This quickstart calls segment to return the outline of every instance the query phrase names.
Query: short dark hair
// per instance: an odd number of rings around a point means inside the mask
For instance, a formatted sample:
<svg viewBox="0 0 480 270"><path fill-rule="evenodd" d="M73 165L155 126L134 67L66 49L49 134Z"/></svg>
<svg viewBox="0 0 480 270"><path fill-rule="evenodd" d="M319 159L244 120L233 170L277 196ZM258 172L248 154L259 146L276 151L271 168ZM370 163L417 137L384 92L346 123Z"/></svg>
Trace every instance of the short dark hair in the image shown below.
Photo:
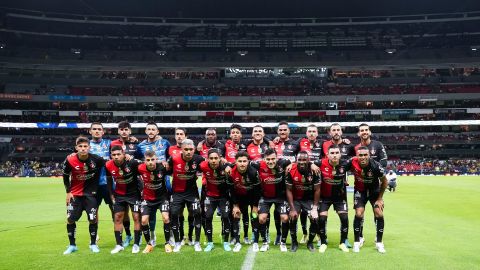
<svg viewBox="0 0 480 270"><path fill-rule="evenodd" d="M297 157L301 156L302 155L306 155L307 157L307 159L309 159L309 155L307 151L301 150L303 151L299 151L297 155Z"/></svg>
<svg viewBox="0 0 480 270"><path fill-rule="evenodd" d="M90 126L90 130L94 125L100 125L102 128L103 130L103 124L100 122L92 122Z"/></svg>
<svg viewBox="0 0 480 270"><path fill-rule="evenodd" d="M249 156L247 152L243 150L240 151L239 150L235 156L235 159L237 159L241 157L247 157L248 160L249 158Z"/></svg>
<svg viewBox="0 0 480 270"><path fill-rule="evenodd" d="M334 126L340 126L341 129L341 125L338 123L333 123L329 126L329 130L332 130L330 129Z"/></svg>
<svg viewBox="0 0 480 270"><path fill-rule="evenodd" d="M273 154L277 155L277 151L276 153L275 149L269 148L265 151L264 156L267 156Z"/></svg>
<svg viewBox="0 0 480 270"><path fill-rule="evenodd" d="M242 129L242 126L238 124L233 124L230 126L230 130L234 129L238 129L241 133Z"/></svg>
<svg viewBox="0 0 480 270"><path fill-rule="evenodd" d="M151 125L153 125L158 129L157 123L153 121L149 121L146 126Z"/></svg>
<svg viewBox="0 0 480 270"><path fill-rule="evenodd" d="M219 156L221 156L219 149L215 148L211 148L207 153L207 156L209 156L214 153L215 153Z"/></svg>
<svg viewBox="0 0 480 270"><path fill-rule="evenodd" d="M118 129L122 129L127 128L131 129L131 124L127 121L122 121L118 123Z"/></svg>
<svg viewBox="0 0 480 270"><path fill-rule="evenodd" d="M90 142L88 138L83 136L79 136L79 138L78 136L75 142L75 145L78 145L82 143L87 143L89 144Z"/></svg>
<svg viewBox="0 0 480 270"><path fill-rule="evenodd" d="M284 121L282 121L278 123L277 128L278 130L279 126L283 125L287 125L288 129L289 128L288 124L289 126L288 122Z"/></svg>
<svg viewBox="0 0 480 270"><path fill-rule="evenodd" d="M311 124L307 126L307 129L311 127L319 129L318 128L315 124Z"/></svg>
<svg viewBox="0 0 480 270"><path fill-rule="evenodd" d="M358 126L358 131L360 131L360 128L365 126L368 127L369 127L369 125L365 123L363 123Z"/></svg>
<svg viewBox="0 0 480 270"><path fill-rule="evenodd" d="M144 155L146 157L151 157L156 156L156 155L155 151L151 150L147 150Z"/></svg>
<svg viewBox="0 0 480 270"><path fill-rule="evenodd" d="M260 128L264 129L263 126L262 126L258 124L258 125L253 126L252 129L256 128Z"/></svg>
<svg viewBox="0 0 480 270"><path fill-rule="evenodd" d="M111 148L111 152L120 150L120 151L124 152L124 151L123 147L119 145L116 145Z"/></svg>
<svg viewBox="0 0 480 270"><path fill-rule="evenodd" d="M214 131L216 134L216 129L211 127L209 128L207 128L205 133L207 133L209 131Z"/></svg>
<svg viewBox="0 0 480 270"><path fill-rule="evenodd" d="M176 127L174 132L176 133L177 130L179 130L183 131L186 136L186 129L181 127L177 127L177 129Z"/></svg>

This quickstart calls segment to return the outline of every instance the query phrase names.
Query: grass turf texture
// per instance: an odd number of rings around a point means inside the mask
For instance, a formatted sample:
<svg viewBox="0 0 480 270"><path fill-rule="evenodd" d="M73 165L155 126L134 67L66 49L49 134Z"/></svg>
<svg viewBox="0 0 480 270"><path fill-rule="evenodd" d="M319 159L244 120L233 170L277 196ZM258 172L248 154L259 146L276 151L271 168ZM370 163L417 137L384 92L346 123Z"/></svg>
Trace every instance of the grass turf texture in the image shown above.
<svg viewBox="0 0 480 270"><path fill-rule="evenodd" d="M384 242L387 250L387 254L378 254L374 248L374 232L373 215L371 209L367 208L364 232L367 241L359 254L343 253L337 248L339 239L339 221L337 216L331 209L329 214L328 229L329 246L325 254L309 253L303 243L296 253L280 253L278 247L272 245L269 252L256 254L254 269L312 269L316 267L334 269L480 269L480 260L478 244L480 240L480 217L477 212L480 204L480 177L461 177L400 177L397 193L385 193L385 229ZM180 254L165 254L162 246L158 246L152 254L130 254L131 248L127 248L123 253L111 255L110 251L114 246L113 226L106 206L102 204L100 215L99 234L101 238L99 245L101 250L100 254L92 254L88 248L88 228L85 213L77 224L77 245L80 251L67 256L61 255L68 243L65 225L65 195L61 179L23 178L0 178L0 249L1 269L77 269L87 267L93 269L186 269L240 269L247 251L246 244L239 254L223 252L220 237L220 225L219 218L214 218L214 239L217 247L210 253L195 253L192 247L184 246ZM353 212L350 208L350 224L349 239L353 244L353 232L352 228ZM157 240L163 239L161 220L157 224ZM352 194L349 194L349 204L351 209ZM275 235L272 221L271 238ZM303 235L299 229L298 236Z"/></svg>

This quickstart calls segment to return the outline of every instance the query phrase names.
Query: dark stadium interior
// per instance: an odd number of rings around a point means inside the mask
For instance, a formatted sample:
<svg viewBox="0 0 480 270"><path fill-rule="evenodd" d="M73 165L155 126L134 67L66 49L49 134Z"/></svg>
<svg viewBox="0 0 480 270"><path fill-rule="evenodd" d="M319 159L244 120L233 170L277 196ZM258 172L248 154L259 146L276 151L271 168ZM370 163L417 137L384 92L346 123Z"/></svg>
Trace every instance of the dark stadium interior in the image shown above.
<svg viewBox="0 0 480 270"><path fill-rule="evenodd" d="M292 6L291 1L239 1L232 5L224 1L141 1L72 1L66 6L63 1L7 1L0 3L0 123L88 123L95 121L114 123L124 120L134 123L144 123L151 120L161 123L257 123L286 121L295 122L370 122L394 121L480 120L480 1L355 1L345 10L345 1L304 1ZM390 159L388 167L404 173L445 174L480 174L480 132L478 124L457 125L372 127L373 135L385 144ZM75 137L87 130L75 129L1 127L0 132L0 176L29 175L57 175L61 173L59 162L72 151ZM189 128L187 137L202 141L205 128ZM356 128L346 127L343 134L353 142L358 143ZM164 128L159 131L162 136L174 142L173 129ZM295 139L304 136L305 129L293 127L292 134ZM141 140L145 138L143 128L135 128L132 133ZM218 128L219 138L227 138L228 128ZM106 137L116 139L116 129L108 129ZM265 128L267 136L276 137L274 128ZM320 128L321 137L328 139L324 129ZM244 133L248 138L252 130L245 128Z"/></svg>

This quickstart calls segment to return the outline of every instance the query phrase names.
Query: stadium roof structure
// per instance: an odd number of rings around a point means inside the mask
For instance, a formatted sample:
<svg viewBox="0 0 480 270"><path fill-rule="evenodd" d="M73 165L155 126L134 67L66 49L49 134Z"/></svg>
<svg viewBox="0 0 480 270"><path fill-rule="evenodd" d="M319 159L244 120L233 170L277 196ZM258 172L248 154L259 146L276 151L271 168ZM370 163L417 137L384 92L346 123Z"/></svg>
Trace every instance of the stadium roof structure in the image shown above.
<svg viewBox="0 0 480 270"><path fill-rule="evenodd" d="M205 0L196 1L186 0L144 0L140 2L135 0L124 0L120 1L108 0L99 1L95 0L70 0L67 5L65 1L60 0L40 1L14 0L3 0L2 6L12 8L39 10L46 12L111 16L162 17L193 18L296 18L314 17L316 18L335 17L405 15L427 13L459 12L480 10L480 2L475 0L461 0L457 1L441 0L432 2L431 0L397 0L329 1L307 0L292 1L282 0L264 0L260 1L252 0L235 1Z"/></svg>

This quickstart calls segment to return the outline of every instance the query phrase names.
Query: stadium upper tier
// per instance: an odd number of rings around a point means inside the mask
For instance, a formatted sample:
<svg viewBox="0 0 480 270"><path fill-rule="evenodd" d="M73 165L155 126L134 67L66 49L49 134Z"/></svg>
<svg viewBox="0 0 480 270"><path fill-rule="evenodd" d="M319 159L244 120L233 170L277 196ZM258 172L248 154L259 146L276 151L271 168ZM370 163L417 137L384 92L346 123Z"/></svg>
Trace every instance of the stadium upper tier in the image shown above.
<svg viewBox="0 0 480 270"><path fill-rule="evenodd" d="M0 16L0 39L3 56L52 60L80 59L90 61L114 61L209 62L237 63L258 62L332 62L371 61L389 61L427 59L442 61L446 59L464 59L459 61L472 61L478 57L475 50L480 44L480 34L477 27L480 23L480 12L369 18L336 18L323 21L319 19L265 20L259 19L253 20L221 19L217 20L195 19L106 17L83 15L71 15L4 9Z"/></svg>

